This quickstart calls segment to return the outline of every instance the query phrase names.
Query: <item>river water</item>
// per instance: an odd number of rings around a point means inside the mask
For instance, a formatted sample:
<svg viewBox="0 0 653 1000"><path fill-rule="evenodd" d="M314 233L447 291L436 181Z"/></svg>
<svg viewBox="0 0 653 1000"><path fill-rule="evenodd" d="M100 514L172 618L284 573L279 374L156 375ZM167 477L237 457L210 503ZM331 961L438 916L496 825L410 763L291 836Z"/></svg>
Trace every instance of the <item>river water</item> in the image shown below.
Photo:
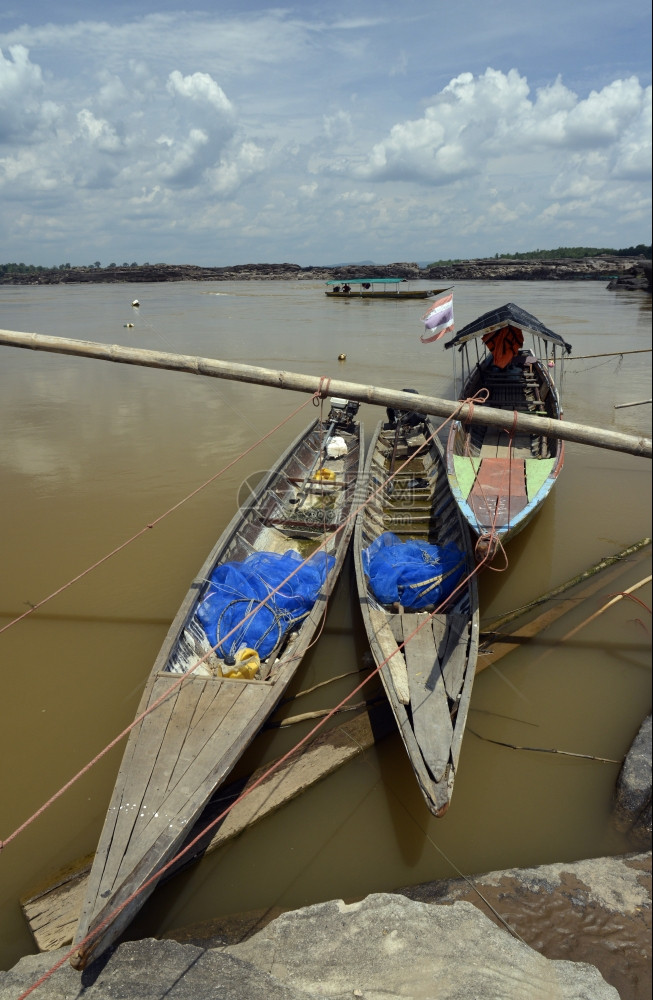
<svg viewBox="0 0 653 1000"><path fill-rule="evenodd" d="M2 527L0 628L72 580L134 535L137 539L24 620L1 633L0 838L6 838L131 722L152 662L193 575L236 508L240 486L268 466L317 411L301 393L6 347L0 349L0 520ZM438 878L629 852L634 846L611 825L611 800L619 764L500 746L488 740L621 760L650 707L650 583L619 603L566 642L554 643L599 608L609 597L650 574L650 550L642 561L627 564L621 577L530 645L512 653L476 679L452 806L444 819L434 820L423 803L399 738L391 736L246 834L156 892L133 927L143 936L261 907L292 908L331 898L350 898ZM451 352L420 342L422 302L333 301L318 282L219 282L0 288L0 327L15 330L205 356L449 397L452 392ZM635 434L651 434L651 406L614 407L650 398L651 353L613 355L651 348L651 298L641 293L610 292L599 282L460 282L453 293L458 328L492 307L513 300L562 335L574 348L564 372L565 419ZM567 443L565 468L553 494L532 524L508 547L508 567L479 580L483 620L510 611L650 534L651 471L648 459ZM123 747L105 757L0 853L0 967L7 968L35 948L18 900L49 873L95 849ZM294 691L360 667L367 646L347 571L333 599L323 638L303 663ZM308 730L298 727L263 734L248 752L243 771L282 753ZM304 403L304 407L267 441L149 531L142 531ZM303 699L288 714L330 707L359 681L354 675ZM370 436L381 411L364 405L359 412Z"/></svg>

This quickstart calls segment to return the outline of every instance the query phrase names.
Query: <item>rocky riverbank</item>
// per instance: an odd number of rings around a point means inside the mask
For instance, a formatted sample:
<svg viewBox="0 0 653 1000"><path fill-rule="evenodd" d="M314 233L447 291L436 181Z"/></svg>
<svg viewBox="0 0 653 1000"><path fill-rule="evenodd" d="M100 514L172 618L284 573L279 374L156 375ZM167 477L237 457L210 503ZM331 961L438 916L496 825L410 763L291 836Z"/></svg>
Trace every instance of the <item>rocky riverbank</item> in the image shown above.
<svg viewBox="0 0 653 1000"><path fill-rule="evenodd" d="M647 1000L651 993L651 853L492 873L468 880L423 885L393 893L373 894L353 904L332 900L270 918L268 913L252 914L238 922L193 930L181 939L125 941L79 976L66 962L39 986L35 995L44 1000L109 1000L120 996L138 1000L302 1000L351 997L366 1000L460 1000ZM0 1000L15 1000L67 953L63 950L23 958L12 970L0 975Z"/></svg>
<svg viewBox="0 0 653 1000"><path fill-rule="evenodd" d="M442 266L421 267L416 263L405 262L386 265L354 265L327 267L320 266L302 267L291 263L273 264L258 263L223 267L200 267L193 265L148 264L101 267L77 267L0 275L0 284L22 284L139 283L181 281L274 280L311 280L350 279L364 275L371 278L392 277L449 284L464 280L523 280L528 281L551 280L594 280L608 283L610 287L623 287L651 291L651 262L640 258L603 256L594 258L548 260L544 261L525 260L485 259L462 261Z"/></svg>
<svg viewBox="0 0 653 1000"><path fill-rule="evenodd" d="M509 870L406 887L395 892L373 894L352 904L337 899L285 913L270 910L214 922L174 933L161 940L122 941L79 976L66 961L37 988L40 1000L112 1000L118 996L138 1000L301 1000L357 997L366 1000L457 1000L467 996L479 1000L648 1000L651 994L651 715L643 722L623 763L615 789L614 820L619 829L630 831L634 852L627 855ZM67 948L22 958L13 969L0 974L0 1000L16 1000L67 955Z"/></svg>

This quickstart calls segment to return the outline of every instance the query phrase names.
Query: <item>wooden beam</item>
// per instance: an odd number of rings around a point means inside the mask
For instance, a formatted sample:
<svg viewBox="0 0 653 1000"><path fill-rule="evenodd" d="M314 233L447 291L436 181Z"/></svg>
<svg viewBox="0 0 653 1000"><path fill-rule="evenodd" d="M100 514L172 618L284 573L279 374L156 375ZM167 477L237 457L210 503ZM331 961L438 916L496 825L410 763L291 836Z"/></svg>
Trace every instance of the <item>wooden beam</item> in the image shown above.
<svg viewBox="0 0 653 1000"><path fill-rule="evenodd" d="M361 402L447 417L456 412L460 419L483 425L511 429L518 433L534 433L574 442L649 458L653 457L652 439L583 425L478 405L473 407L450 400L418 394L407 396L405 392L333 379L206 358L26 333L0 330L0 346L9 346L154 368L186 372L192 374L265 385L286 390L310 393L320 392Z"/></svg>

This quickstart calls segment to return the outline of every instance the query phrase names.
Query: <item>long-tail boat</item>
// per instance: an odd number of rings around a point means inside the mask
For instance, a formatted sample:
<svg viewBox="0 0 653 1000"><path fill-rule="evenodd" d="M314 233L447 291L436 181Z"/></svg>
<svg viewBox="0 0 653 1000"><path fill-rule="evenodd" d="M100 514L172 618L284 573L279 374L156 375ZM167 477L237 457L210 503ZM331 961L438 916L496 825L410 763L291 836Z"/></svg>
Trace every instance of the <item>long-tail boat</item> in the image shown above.
<svg viewBox="0 0 653 1000"><path fill-rule="evenodd" d="M465 518L478 540L476 553L483 558L511 539L531 520L551 491L563 467L565 441L547 435L545 431L525 434L513 432L513 413L524 413L556 420L562 419L561 391L564 354L571 352L571 345L529 313L511 302L485 314L459 331L445 346L461 356L460 399L474 399L483 389L482 399L490 407L507 410L504 429L453 421L446 446L447 469L452 492ZM553 372L558 372L558 385L554 383Z"/></svg>
<svg viewBox="0 0 653 1000"><path fill-rule="evenodd" d="M358 403L333 398L327 420L315 420L285 452L242 505L193 580L153 665L126 748L87 885L71 965L82 970L116 940L155 888L159 873L175 858L199 815L279 702L295 674L322 621L351 538L363 447L363 431L356 417Z"/></svg>

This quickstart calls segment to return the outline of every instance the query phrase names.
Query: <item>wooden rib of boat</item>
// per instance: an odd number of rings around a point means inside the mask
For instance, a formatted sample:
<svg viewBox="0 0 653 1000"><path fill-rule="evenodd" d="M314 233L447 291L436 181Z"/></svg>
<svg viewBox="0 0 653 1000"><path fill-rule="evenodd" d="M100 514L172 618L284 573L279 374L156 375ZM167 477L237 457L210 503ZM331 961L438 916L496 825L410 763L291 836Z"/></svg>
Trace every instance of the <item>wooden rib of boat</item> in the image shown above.
<svg viewBox="0 0 653 1000"><path fill-rule="evenodd" d="M333 298L348 299L354 298L387 300L408 299L424 299L437 294L444 289L428 289L411 287L404 278L362 278L354 279L332 280L326 282L326 295Z"/></svg>
<svg viewBox="0 0 653 1000"><path fill-rule="evenodd" d="M284 694L320 624L347 551L353 527L352 511L362 467L363 431L356 419L358 404L333 398L327 421L315 420L291 445L231 521L200 570L170 628L149 677L136 717L157 704L130 733L89 879L75 940L78 946L70 964L82 970L117 938L154 889L158 873L178 852L198 816ZM299 612L294 605L300 574L285 582L263 607L240 582L229 596L225 589L235 573L260 559L276 569L286 561L304 567L307 558L318 583L302 591L303 604ZM207 607L213 614L216 596L227 601L215 619L215 636L207 624ZM240 632L226 631L230 614L242 622ZM265 581L269 592L275 586L270 572ZM244 623L245 612L257 609Z"/></svg>
<svg viewBox="0 0 653 1000"><path fill-rule="evenodd" d="M563 467L565 442L542 433L514 434L512 430L512 413L526 413L558 420L562 418L561 398L552 374L559 362L561 384L563 355L571 351L571 346L529 313L511 302L485 314L464 328L443 346L459 351L462 359L461 400L470 398L483 389L487 389L487 406L507 411L505 429L454 422L451 426L446 449L448 475L453 494L474 534L478 536L477 553L480 558L515 536L533 517L551 491ZM532 347L525 346L526 338L531 340Z"/></svg>
<svg viewBox="0 0 653 1000"><path fill-rule="evenodd" d="M478 598L470 533L449 490L442 446L435 436L425 444L435 428L422 415L389 412L390 421L377 427L366 463L365 478L370 500L357 516L354 538L354 556L359 599L370 646L421 791L430 811L437 817L444 815L450 803L462 745L477 660L479 631ZM392 550L390 561L395 567L407 566L396 577L400 582L394 594L394 577L388 587L377 573L376 560L387 542ZM416 547L422 554L422 566L415 566Z"/></svg>

